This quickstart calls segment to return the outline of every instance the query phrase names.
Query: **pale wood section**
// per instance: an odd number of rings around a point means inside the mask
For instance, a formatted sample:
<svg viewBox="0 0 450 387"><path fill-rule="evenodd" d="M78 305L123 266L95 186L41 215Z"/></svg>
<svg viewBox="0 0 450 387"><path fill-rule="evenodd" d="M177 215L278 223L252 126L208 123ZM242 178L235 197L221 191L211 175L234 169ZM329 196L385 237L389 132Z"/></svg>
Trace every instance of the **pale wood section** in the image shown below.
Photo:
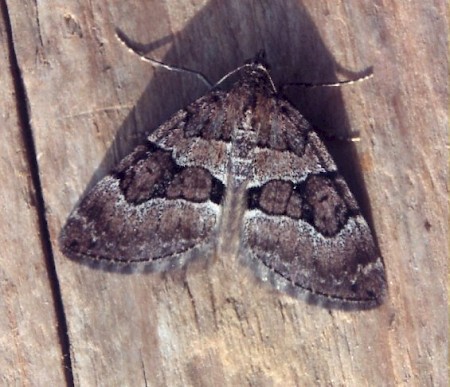
<svg viewBox="0 0 450 387"><path fill-rule="evenodd" d="M448 219L447 196L447 19L444 1L409 2L345 1L197 1L173 0L92 2L85 0L61 0L49 2L7 1L13 22L14 42L26 87L52 241L68 324L75 384L82 386L106 385L231 386L341 385L352 386L447 386L447 243ZM329 146L377 235L386 264L390 289L389 297L381 308L362 312L329 311L277 293L253 279L252 273L232 260L218 257L207 265L196 263L184 270L166 274L122 275L93 270L69 261L58 252L56 238L68 214L86 190L135 145L144 132L152 130L174 112L206 91L197 78L153 69L126 50L113 36L116 26L138 43L154 43L152 57L201 72L213 82L265 47L275 81L324 82L346 79L369 66L374 66L374 79L340 89L289 90L289 96L313 124L330 133L349 135L357 131L362 138L358 145L332 142ZM5 267L15 276L1 286L5 294L14 282L30 288L30 297L50 300L44 278L33 211L27 195L27 170L11 179L11 171L24 164L10 131L2 131L7 176L1 181L11 186L1 208L8 219L18 219L15 224L7 223L6 231L18 236L9 243ZM15 344L31 358L54 363L34 375L38 384L49 378L60 381L57 341L48 302L23 304L16 289L4 309L10 313L20 306L21 320L48 321L45 341L36 330L17 337L17 328L2 336L15 335ZM10 75L2 70L2 88Z"/></svg>
<svg viewBox="0 0 450 387"><path fill-rule="evenodd" d="M33 184L19 115L13 76L11 71L4 8L0 6L0 176L0 359L0 386L64 385L65 381L61 347L58 336L58 321L55 314L55 308L40 237L40 231L36 209L36 192ZM29 46L34 50L35 42L30 41ZM25 104L26 100L19 103Z"/></svg>

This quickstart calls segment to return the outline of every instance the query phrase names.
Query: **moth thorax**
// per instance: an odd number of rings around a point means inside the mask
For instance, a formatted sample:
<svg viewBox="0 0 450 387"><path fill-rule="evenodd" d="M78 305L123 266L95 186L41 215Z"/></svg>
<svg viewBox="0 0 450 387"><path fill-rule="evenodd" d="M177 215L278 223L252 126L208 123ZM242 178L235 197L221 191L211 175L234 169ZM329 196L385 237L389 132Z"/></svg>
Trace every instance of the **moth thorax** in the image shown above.
<svg viewBox="0 0 450 387"><path fill-rule="evenodd" d="M257 132L254 131L251 125L251 113L247 112L243 121L236 125L233 131L233 140L231 148L229 163L231 176L233 176L234 184L232 185L240 185L249 178L252 172L252 153L257 141Z"/></svg>

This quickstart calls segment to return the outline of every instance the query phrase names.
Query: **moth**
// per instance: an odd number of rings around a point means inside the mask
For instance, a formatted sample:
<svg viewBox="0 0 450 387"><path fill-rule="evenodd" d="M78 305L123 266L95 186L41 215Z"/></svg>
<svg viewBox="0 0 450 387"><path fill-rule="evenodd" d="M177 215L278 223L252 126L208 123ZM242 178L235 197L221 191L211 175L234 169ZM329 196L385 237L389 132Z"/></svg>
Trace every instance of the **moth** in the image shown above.
<svg viewBox="0 0 450 387"><path fill-rule="evenodd" d="M134 272L167 270L185 263L193 258L217 254L232 254L251 266L258 277L273 284L277 289L303 297L308 301L370 308L381 303L386 291L386 279L384 265L370 230L355 200L318 135L300 112L277 92L263 58L258 56L236 70L241 78L227 91L214 89L175 114L152 133L146 141L125 158L85 196L69 217L60 235L61 250L69 258L108 270L121 270Z"/></svg>

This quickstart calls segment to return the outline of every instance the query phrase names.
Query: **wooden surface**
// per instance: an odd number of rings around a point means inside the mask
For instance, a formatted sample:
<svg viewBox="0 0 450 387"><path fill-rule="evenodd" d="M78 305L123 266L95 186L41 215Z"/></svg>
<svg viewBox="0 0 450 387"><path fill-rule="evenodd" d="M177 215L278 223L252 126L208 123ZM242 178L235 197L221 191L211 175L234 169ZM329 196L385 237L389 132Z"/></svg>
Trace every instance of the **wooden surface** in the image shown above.
<svg viewBox="0 0 450 387"><path fill-rule="evenodd" d="M0 385L20 385L139 386L312 386L447 386L447 303L448 209L447 198L448 116L447 13L444 0L418 2L346 1L246 1L167 0L90 2L86 0L57 0L50 2L2 0L0 29L1 101L0 215L1 221L0 283L2 314L0 321ZM131 39L152 49L152 57L201 72L213 82L265 47L276 83L297 81L322 83L347 78L373 65L374 79L341 89L289 90L288 96L313 124L328 132L341 135L360 134L360 143L327 143L375 231L386 264L390 293L382 308L359 312L329 311L276 292L255 280L251 272L237 263L224 263L218 256L166 274L128 275L102 272L71 262L59 253L56 240L65 219L84 193L142 138L180 108L207 91L195 77L154 69L129 52L115 39L114 30L118 27ZM14 72L14 59L21 70ZM24 95L18 92L23 81Z"/></svg>

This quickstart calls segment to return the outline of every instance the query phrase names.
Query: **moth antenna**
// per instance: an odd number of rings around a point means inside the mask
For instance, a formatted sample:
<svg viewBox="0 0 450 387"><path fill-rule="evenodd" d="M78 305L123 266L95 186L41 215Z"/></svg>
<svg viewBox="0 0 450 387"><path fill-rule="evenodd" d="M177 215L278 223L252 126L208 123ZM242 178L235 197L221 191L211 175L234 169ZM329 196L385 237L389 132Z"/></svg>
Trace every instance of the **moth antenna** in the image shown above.
<svg viewBox="0 0 450 387"><path fill-rule="evenodd" d="M339 87L353 84L368 80L373 77L373 69L374 68L370 67L364 71L365 75L355 79L335 82L331 83L321 83L315 84L317 83L295 82L291 82L283 85L283 89L290 86L299 86L307 88L328 87Z"/></svg>
<svg viewBox="0 0 450 387"><path fill-rule="evenodd" d="M201 73L190 69L169 65L158 60L149 57L142 51L131 46L127 41L128 40L125 34L123 34L120 30L116 30L116 38L127 50L136 55L143 61L150 64L154 67L158 67L170 71L189 74L193 75L199 79L202 83L206 85L208 89L213 88L213 84Z"/></svg>

